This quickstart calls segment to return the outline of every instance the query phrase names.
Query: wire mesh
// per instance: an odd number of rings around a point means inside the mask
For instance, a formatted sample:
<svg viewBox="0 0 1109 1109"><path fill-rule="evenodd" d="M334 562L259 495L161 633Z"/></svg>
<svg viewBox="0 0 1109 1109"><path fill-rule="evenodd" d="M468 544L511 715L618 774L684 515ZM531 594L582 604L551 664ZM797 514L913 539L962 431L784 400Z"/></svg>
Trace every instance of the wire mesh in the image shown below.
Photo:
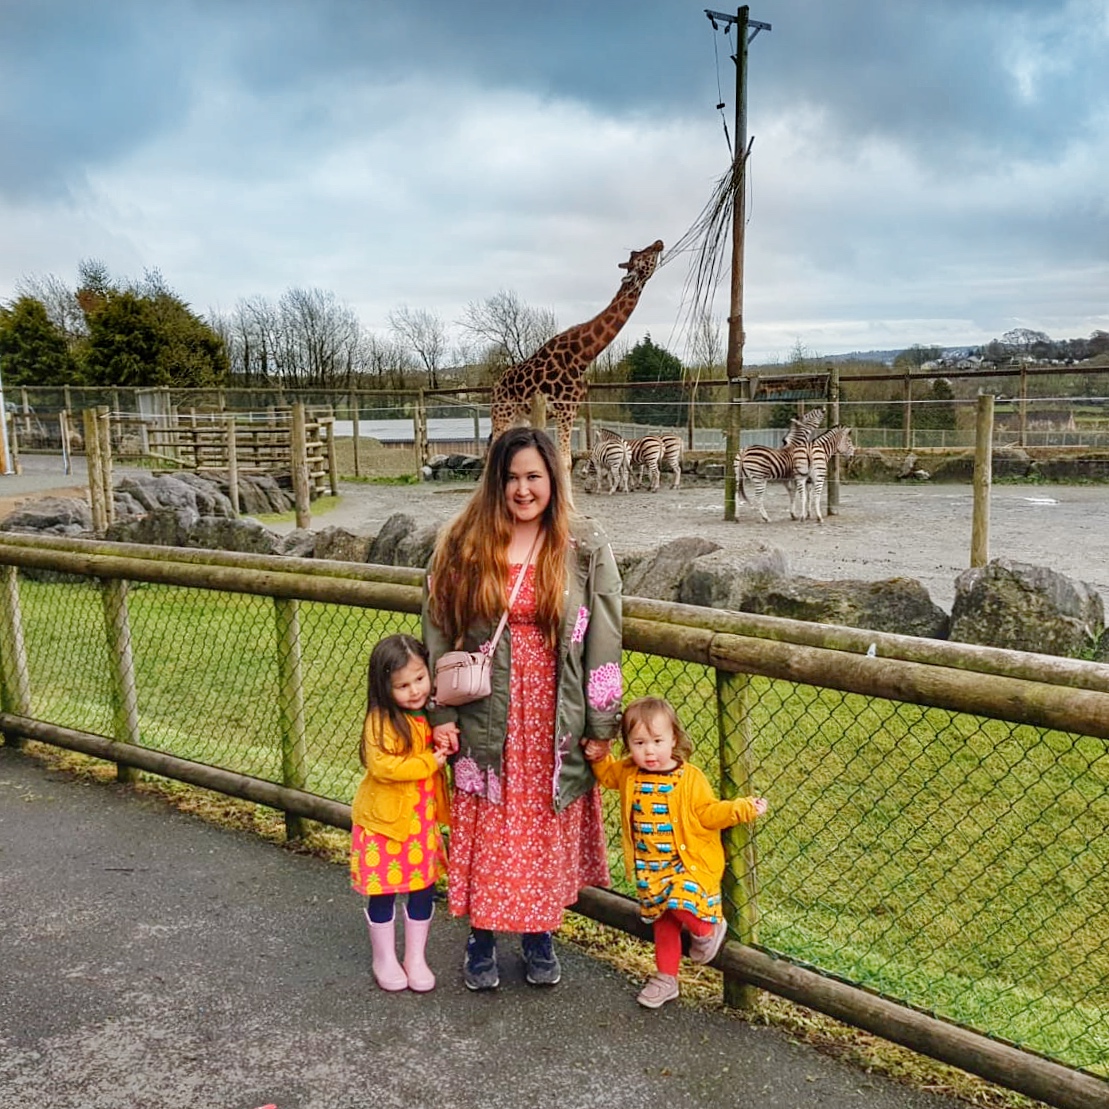
<svg viewBox="0 0 1109 1109"><path fill-rule="evenodd" d="M729 916L749 930L742 938L776 954L1101 1076L1109 1075L1109 807L1109 745L1103 740L768 678L718 674L715 669L654 654L624 651L625 700L649 693L669 699L694 743L693 759L725 794L742 784L771 803L735 873ZM129 583L125 598L141 743L152 748L349 802L361 776L357 750L365 703L365 669L370 650L379 637L401 629L419 635L418 617L386 610L163 585ZM54 577L50 580L19 579L19 595L34 716L43 721L110 736L117 725L102 583ZM604 797L613 886L626 894L615 794Z"/></svg>

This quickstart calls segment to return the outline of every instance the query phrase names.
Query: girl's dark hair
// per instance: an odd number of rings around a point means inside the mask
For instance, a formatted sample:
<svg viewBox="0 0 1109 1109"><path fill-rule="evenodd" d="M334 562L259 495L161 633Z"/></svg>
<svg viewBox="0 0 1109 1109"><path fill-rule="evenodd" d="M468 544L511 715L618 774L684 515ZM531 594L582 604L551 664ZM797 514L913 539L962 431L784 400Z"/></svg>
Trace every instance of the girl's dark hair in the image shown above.
<svg viewBox="0 0 1109 1109"><path fill-rule="evenodd" d="M624 708L621 721L621 734L625 751L628 751L628 741L631 730L638 724L648 725L660 716L664 717L671 727L674 739L673 753L680 761L687 761L693 752L692 742L682 726L673 707L665 699L653 696L645 696L632 701Z"/></svg>
<svg viewBox="0 0 1109 1109"><path fill-rule="evenodd" d="M409 716L397 704L392 696L391 676L417 659L430 668L428 650L422 642L408 634L398 633L380 639L371 652L367 674L367 713L376 738L380 743L384 734L384 722L388 720L399 739L399 749L391 753L408 755L412 752L413 739ZM359 750L361 765L367 766L364 734Z"/></svg>

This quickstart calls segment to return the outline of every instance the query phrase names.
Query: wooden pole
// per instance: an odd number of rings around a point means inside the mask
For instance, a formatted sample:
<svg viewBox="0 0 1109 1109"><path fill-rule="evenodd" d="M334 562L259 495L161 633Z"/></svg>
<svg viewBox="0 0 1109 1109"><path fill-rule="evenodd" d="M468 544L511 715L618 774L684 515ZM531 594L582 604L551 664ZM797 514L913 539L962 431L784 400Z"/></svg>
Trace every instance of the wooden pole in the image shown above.
<svg viewBox="0 0 1109 1109"><path fill-rule="evenodd" d="M975 452L973 483L973 510L970 564L972 568L985 566L989 560L990 493L992 478L992 449L994 396L980 393L977 400Z"/></svg>
<svg viewBox="0 0 1109 1109"><path fill-rule="evenodd" d="M835 364L828 366L828 426L833 427L840 423L840 391L839 368ZM827 484L827 515L838 515L840 493L841 461L838 453L833 456Z"/></svg>
<svg viewBox="0 0 1109 1109"><path fill-rule="evenodd" d="M18 572L15 566L3 565L0 569L0 706L6 712L30 717L32 711L29 674L18 589ZM20 739L14 737L6 741L15 746L20 746Z"/></svg>
<svg viewBox="0 0 1109 1109"><path fill-rule="evenodd" d="M339 491L338 480L338 473L335 442L335 427L334 416L320 420L321 430L325 425L327 429L326 447L329 487L331 496L337 496Z"/></svg>
<svg viewBox="0 0 1109 1109"><path fill-rule="evenodd" d="M360 460L360 428L359 403L357 394L352 391L350 398L350 406L352 422L353 452L354 477L361 477Z"/></svg>
<svg viewBox="0 0 1109 1109"><path fill-rule="evenodd" d="M234 517L240 516L240 502L238 482L238 461L236 423L235 416L231 415L226 418L226 445L228 461L228 475L229 497L232 507Z"/></svg>
<svg viewBox="0 0 1109 1109"><path fill-rule="evenodd" d="M309 528L311 523L305 407L303 403L298 401L292 405L291 461L296 523L297 528Z"/></svg>
<svg viewBox="0 0 1109 1109"><path fill-rule="evenodd" d="M717 670L717 715L719 746L721 793L725 799L752 795L752 732L749 711L752 700L750 675ZM723 907L731 935L745 945L758 944L757 856L752 825L740 824L723 833L726 862L722 885ZM757 991L735 975L724 975L724 1002L734 1008L753 1009L757 1002Z"/></svg>
<svg viewBox="0 0 1109 1109"><path fill-rule="evenodd" d="M904 376L903 387L903 429L902 444L904 449L909 450L912 446L912 382L911 369L907 368Z"/></svg>
<svg viewBox="0 0 1109 1109"><path fill-rule="evenodd" d="M112 472L111 415L109 406L98 406L97 428L100 444L101 487L102 491L105 529L114 522L113 476Z"/></svg>
<svg viewBox="0 0 1109 1109"><path fill-rule="evenodd" d="M103 475L100 456L100 439L96 409L85 409L83 413L84 425L85 449L93 530L99 536L103 536L107 526L102 483Z"/></svg>
<svg viewBox="0 0 1109 1109"><path fill-rule="evenodd" d="M299 601L274 598L278 679L278 709L280 736L282 748L282 782L285 787L303 790L307 780L308 757L305 734L305 721L299 625ZM286 834L288 839L302 839L306 830L301 817L286 813Z"/></svg>
<svg viewBox="0 0 1109 1109"><path fill-rule="evenodd" d="M1027 444L1027 386L1028 378L1026 365L1022 363L1020 368L1019 387L1019 422L1018 443L1023 449Z"/></svg>
<svg viewBox="0 0 1109 1109"><path fill-rule="evenodd" d="M137 696L127 600L128 582L118 579L109 579L101 583L101 595L104 614L113 710L113 733L117 742L137 745L141 743ZM133 782L137 776L132 766L117 762L117 779L122 782Z"/></svg>
<svg viewBox="0 0 1109 1109"><path fill-rule="evenodd" d="M59 413L59 427L63 464L63 470L66 475L70 475L72 471L70 451L69 424L69 411L63 408Z"/></svg>

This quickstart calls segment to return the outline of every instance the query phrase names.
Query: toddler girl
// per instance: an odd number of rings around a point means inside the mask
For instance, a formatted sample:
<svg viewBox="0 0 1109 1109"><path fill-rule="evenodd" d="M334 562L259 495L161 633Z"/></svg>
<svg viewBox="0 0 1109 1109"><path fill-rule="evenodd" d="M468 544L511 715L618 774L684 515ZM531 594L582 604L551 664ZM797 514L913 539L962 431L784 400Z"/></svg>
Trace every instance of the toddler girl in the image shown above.
<svg viewBox="0 0 1109 1109"><path fill-rule="evenodd" d="M627 756L619 761L606 752L606 743L587 741L585 752L601 785L620 791L622 835L626 870L635 887L643 920L653 922L657 973L648 980L636 1000L646 1008L657 1008L679 996L678 976L683 928L691 933L689 956L694 963L708 963L717 955L727 932L721 905L720 887L725 861L719 831L741 822L753 821L767 810L765 798L717 799L702 771L686 761L693 748L671 705L659 697L643 697L626 706L620 727Z"/></svg>
<svg viewBox="0 0 1109 1109"><path fill-rule="evenodd" d="M424 712L432 688L426 648L412 636L397 633L380 640L372 651L368 669L368 705L360 746L360 760L366 771L352 804L351 882L354 889L369 896L365 911L371 939L373 974L381 990L428 992L436 981L424 958L432 914L434 885L445 868L445 854L439 825L449 823L449 808L442 771L447 752L431 747L431 731ZM396 893L406 893L404 963L398 962L395 944L394 903Z"/></svg>

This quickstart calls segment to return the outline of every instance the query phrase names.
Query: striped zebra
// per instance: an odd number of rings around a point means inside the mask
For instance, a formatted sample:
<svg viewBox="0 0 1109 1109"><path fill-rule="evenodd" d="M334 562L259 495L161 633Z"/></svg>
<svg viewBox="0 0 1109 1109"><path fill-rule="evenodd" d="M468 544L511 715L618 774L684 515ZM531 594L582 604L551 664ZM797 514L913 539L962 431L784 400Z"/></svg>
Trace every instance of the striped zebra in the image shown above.
<svg viewBox="0 0 1109 1109"><path fill-rule="evenodd" d="M804 513L804 475L808 474L809 460L809 447L807 443L795 443L781 448L759 445L753 445L742 450L735 456L734 463L737 489L741 498L755 507L765 522L770 522L762 499L769 482L779 482L785 484L790 492L790 514L792 519L797 519L794 508L795 493L799 490L802 494L801 512ZM748 498L745 488L746 481L752 486L752 498Z"/></svg>
<svg viewBox="0 0 1109 1109"><path fill-rule="evenodd" d="M656 434L649 434L628 442L632 468L635 475L637 485L642 484L645 472L649 481L650 492L657 492L659 488L661 467L666 449L661 436Z"/></svg>
<svg viewBox="0 0 1109 1109"><path fill-rule="evenodd" d="M825 408L816 408L808 411L798 418L791 418L790 427L783 439L783 446L789 446L811 440L823 423L825 416Z"/></svg>
<svg viewBox="0 0 1109 1109"><path fill-rule="evenodd" d="M621 438L610 432L597 437L592 448L585 472L587 478L591 472L596 475L595 492L601 492L606 476L609 481L608 495L612 495L619 486L625 492L629 492L629 478L631 463L629 445Z"/></svg>
<svg viewBox="0 0 1109 1109"><path fill-rule="evenodd" d="M681 467L684 451L682 437L674 433L662 433L660 437L663 443L664 452L662 462L663 466L675 474L671 489L676 489L680 486L681 476Z"/></svg>
<svg viewBox="0 0 1109 1109"><path fill-rule="evenodd" d="M852 457L855 451L850 428L843 425L837 425L815 436L807 445L808 458L805 475L801 480L803 485L807 483L812 487L807 501L812 507L819 523L823 522L820 507L820 503L826 482L829 461L835 456ZM804 490L802 490L802 519L808 519L808 506L805 502Z"/></svg>

